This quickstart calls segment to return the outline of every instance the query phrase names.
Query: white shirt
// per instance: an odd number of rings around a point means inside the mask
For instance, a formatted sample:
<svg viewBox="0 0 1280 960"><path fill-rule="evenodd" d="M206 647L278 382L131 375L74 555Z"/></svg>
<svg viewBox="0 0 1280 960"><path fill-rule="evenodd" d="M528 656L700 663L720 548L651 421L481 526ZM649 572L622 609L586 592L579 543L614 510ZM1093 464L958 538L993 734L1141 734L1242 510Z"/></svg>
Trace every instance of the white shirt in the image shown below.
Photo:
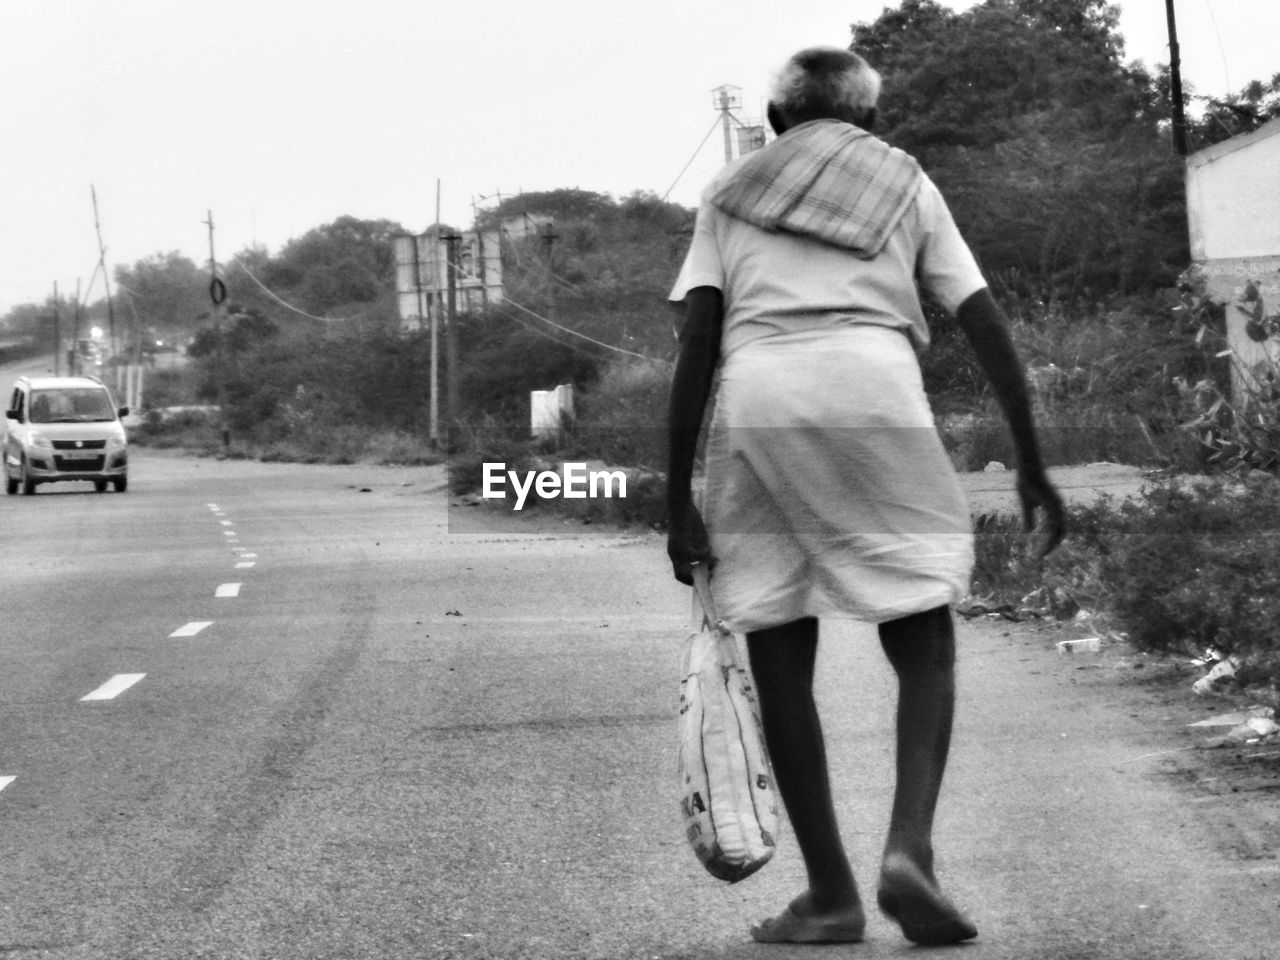
<svg viewBox="0 0 1280 960"><path fill-rule="evenodd" d="M929 336L916 285L930 292L952 315L969 296L988 285L937 188L926 175L916 196L882 251L870 260L824 242L787 233L769 232L725 214L704 200L698 212L691 246L669 298L680 302L694 287L709 286L721 290L726 301L721 353L724 358L746 343L771 335L858 324L877 324L905 330L918 353L927 348ZM724 169L720 177L731 175L733 166Z"/></svg>

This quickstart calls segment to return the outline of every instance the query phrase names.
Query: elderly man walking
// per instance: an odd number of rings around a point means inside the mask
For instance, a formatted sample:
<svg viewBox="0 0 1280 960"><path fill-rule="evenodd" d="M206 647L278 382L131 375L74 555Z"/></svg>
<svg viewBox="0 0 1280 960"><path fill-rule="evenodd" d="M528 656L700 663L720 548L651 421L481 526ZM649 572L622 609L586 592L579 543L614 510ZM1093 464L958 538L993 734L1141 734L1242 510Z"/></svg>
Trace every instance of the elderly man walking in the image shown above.
<svg viewBox="0 0 1280 960"><path fill-rule="evenodd" d="M733 630L744 632L775 776L806 867L808 887L777 916L751 928L755 940L771 942L851 942L863 939L866 915L838 829L813 686L819 618L873 621L898 679L896 789L877 887L877 904L917 944L947 944L976 937L976 928L942 891L934 872L933 823L950 742L954 702L954 631L949 606L967 592L974 559L967 503L934 425L916 357L930 341L917 288L933 294L963 328L1006 414L1017 451L1017 487L1028 531L1040 514L1035 541L1040 556L1055 547L1063 533L1063 504L1044 471L1031 416L1024 374L1000 310L936 187L913 158L870 135L881 80L861 57L834 47L797 52L779 72L767 114L779 139L726 168L705 191L691 245L670 299L684 303L685 319L670 401L669 553L677 580L690 583L693 564L708 564L719 615ZM706 483L700 511L690 490L697 441L717 370L719 375L706 445Z"/></svg>

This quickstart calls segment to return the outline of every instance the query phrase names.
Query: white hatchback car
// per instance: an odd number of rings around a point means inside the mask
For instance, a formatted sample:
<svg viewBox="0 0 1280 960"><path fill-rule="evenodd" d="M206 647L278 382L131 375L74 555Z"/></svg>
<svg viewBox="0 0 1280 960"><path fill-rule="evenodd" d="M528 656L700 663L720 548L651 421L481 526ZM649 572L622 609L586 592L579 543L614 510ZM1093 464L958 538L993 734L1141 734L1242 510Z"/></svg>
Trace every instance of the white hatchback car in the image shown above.
<svg viewBox="0 0 1280 960"><path fill-rule="evenodd" d="M32 494L38 484L61 481L91 481L101 493L110 482L118 493L127 490L127 440L121 417L128 414L128 407L115 408L106 385L93 377L21 377L16 381L6 414L6 434L4 442L4 469L6 492Z"/></svg>

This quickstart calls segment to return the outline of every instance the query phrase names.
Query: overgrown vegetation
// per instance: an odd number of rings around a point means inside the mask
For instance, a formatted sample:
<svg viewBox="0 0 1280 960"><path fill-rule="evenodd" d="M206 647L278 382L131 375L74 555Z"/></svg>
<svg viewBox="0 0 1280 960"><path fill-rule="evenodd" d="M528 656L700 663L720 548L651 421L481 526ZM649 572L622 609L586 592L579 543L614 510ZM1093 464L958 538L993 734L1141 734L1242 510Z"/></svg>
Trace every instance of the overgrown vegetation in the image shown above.
<svg viewBox="0 0 1280 960"><path fill-rule="evenodd" d="M1201 658L1208 649L1240 659L1244 681L1280 684L1280 654L1274 632L1280 617L1280 483L1272 474L1257 470L1240 479L1222 476L1162 481L1148 486L1139 498L1117 502L1109 500L1071 510L1071 537L1041 564L1030 563L1022 552L1018 520L1013 517L989 518L978 527L974 588L992 606L1033 603L1054 614L1069 616L1082 609L1099 616L1140 650Z"/></svg>

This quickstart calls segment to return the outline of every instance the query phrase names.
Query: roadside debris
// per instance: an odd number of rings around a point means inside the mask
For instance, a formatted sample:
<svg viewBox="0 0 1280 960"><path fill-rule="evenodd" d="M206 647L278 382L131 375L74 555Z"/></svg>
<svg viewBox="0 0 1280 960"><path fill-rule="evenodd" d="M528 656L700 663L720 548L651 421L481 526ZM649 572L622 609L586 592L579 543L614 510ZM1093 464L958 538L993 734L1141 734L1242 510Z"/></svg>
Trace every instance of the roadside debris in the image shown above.
<svg viewBox="0 0 1280 960"><path fill-rule="evenodd" d="M1223 659L1218 660L1207 674L1196 681L1192 686L1193 692L1199 696L1205 696L1211 694L1215 689L1228 683L1234 676L1240 665L1235 657L1229 656Z"/></svg>
<svg viewBox="0 0 1280 960"><path fill-rule="evenodd" d="M996 601L994 594L967 597L956 606L956 612L967 619L983 616L998 617L1017 622L1023 622L1038 619L1071 620L1084 620L1089 616L1068 592L1060 588L1049 589L1042 587L1020 598L1017 603Z"/></svg>
<svg viewBox="0 0 1280 960"><path fill-rule="evenodd" d="M1244 711L1239 711L1223 714L1188 724L1189 728L1235 728L1252 720L1261 720L1274 721L1275 711L1270 707L1258 705L1251 707Z"/></svg>
<svg viewBox="0 0 1280 960"><path fill-rule="evenodd" d="M1060 654L1086 653L1099 653L1101 648L1101 637L1096 636L1079 639L1058 641L1056 645Z"/></svg>
<svg viewBox="0 0 1280 960"><path fill-rule="evenodd" d="M1274 709L1266 706L1253 706L1245 710L1224 714L1188 724L1188 728L1204 730L1218 730L1227 729L1227 733L1207 738L1199 744L1199 749L1214 749L1233 746L1280 743L1280 726L1274 719Z"/></svg>

